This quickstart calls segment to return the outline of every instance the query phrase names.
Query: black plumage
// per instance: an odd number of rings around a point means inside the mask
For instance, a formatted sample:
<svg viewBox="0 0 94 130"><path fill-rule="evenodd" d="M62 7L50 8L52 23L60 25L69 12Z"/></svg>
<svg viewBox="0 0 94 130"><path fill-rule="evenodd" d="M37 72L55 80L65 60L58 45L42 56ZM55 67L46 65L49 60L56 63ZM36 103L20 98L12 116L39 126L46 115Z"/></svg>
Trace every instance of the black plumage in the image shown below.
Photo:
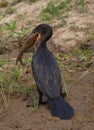
<svg viewBox="0 0 94 130"><path fill-rule="evenodd" d="M32 67L34 78L36 82L37 86L40 90L42 92L47 96L51 97L52 98L58 97L60 95L61 79L60 75L60 71L57 64L56 60L55 60L53 55L51 53L47 48L47 47L42 45L42 46L38 48L36 52L33 56L32 63Z"/></svg>
<svg viewBox="0 0 94 130"><path fill-rule="evenodd" d="M52 53L50 52L46 46L46 42L52 35L52 29L49 25L45 24L41 24L34 29L33 33L38 32L42 35L42 37L38 42L36 46L37 46L37 48L35 54L33 55L32 64L33 75L40 94L41 91L41 94L45 94L48 98L48 102L49 102L51 108L51 112L54 116L58 116L62 119L70 119L73 115L73 111L74 111L72 107L65 101L61 95L61 79L60 70L56 60Z"/></svg>

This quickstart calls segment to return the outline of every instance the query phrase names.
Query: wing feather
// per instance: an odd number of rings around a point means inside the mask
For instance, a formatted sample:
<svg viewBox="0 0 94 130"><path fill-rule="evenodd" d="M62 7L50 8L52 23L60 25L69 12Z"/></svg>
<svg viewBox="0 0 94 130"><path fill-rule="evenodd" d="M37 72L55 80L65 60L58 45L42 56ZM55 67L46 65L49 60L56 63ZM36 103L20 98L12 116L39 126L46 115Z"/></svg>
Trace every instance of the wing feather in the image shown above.
<svg viewBox="0 0 94 130"><path fill-rule="evenodd" d="M47 96L51 98L54 98L59 96L60 95L61 81L60 71L57 63L54 57L49 50L44 50L46 51L41 50L37 52L36 53L33 57L32 64L32 68L35 81L37 86L40 90L41 91Z"/></svg>

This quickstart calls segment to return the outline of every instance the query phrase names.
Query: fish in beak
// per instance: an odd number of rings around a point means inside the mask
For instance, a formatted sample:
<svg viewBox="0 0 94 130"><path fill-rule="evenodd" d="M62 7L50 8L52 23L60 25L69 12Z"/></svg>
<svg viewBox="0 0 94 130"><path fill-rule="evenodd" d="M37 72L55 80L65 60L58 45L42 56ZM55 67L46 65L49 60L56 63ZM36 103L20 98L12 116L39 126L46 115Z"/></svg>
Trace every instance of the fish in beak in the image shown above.
<svg viewBox="0 0 94 130"><path fill-rule="evenodd" d="M24 64L22 61L22 57L25 52L31 47L35 44L37 44L37 43L40 39L40 34L38 33L32 33L24 42L22 47L17 57L16 62L16 66L19 61L21 65L25 65Z"/></svg>

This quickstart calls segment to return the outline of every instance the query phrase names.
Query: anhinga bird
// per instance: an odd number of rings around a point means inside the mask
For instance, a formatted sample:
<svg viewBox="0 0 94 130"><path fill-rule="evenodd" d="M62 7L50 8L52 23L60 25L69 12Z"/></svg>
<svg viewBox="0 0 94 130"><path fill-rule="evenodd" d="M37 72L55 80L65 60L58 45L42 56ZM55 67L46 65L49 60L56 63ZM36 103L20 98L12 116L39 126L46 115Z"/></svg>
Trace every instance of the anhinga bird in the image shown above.
<svg viewBox="0 0 94 130"><path fill-rule="evenodd" d="M36 84L39 94L39 104L42 104L42 98L43 94L47 96L48 98L48 104L49 102L51 112L53 116L56 116L60 118L61 119L71 119L74 113L74 111L71 105L68 104L63 97L61 91L62 90L61 86L61 79L60 70L56 60L52 53L50 52L46 46L46 42L49 40L53 33L51 26L50 26L46 24L40 24L32 31L32 35L27 39L24 45L17 58L16 62L16 64L18 60L19 61L22 63L22 59L21 57L24 52L34 44L36 44L36 51L34 55L33 54L32 63L32 68L33 74Z"/></svg>

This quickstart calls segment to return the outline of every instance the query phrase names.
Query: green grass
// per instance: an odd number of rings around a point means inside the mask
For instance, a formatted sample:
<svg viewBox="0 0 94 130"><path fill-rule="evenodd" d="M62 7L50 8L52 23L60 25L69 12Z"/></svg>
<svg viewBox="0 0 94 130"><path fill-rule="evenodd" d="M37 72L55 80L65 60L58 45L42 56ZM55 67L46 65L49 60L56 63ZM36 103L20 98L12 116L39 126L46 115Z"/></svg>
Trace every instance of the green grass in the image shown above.
<svg viewBox="0 0 94 130"><path fill-rule="evenodd" d="M1 67L5 64L5 60L2 58L0 58L0 67Z"/></svg>
<svg viewBox="0 0 94 130"><path fill-rule="evenodd" d="M17 11L16 10L15 8L14 8L9 4L7 7L6 11L4 12L7 14L12 14Z"/></svg>
<svg viewBox="0 0 94 130"><path fill-rule="evenodd" d="M63 9L65 11L70 11L71 9L71 4L72 0L67 0L60 2L60 3L58 7L59 9Z"/></svg>
<svg viewBox="0 0 94 130"><path fill-rule="evenodd" d="M2 35L3 31L3 28L1 24L0 27L0 41L2 41L3 37L3 33Z"/></svg>
<svg viewBox="0 0 94 130"><path fill-rule="evenodd" d="M36 96L33 96L33 97L33 110L36 110L38 106L38 99L34 97Z"/></svg>
<svg viewBox="0 0 94 130"><path fill-rule="evenodd" d="M30 4L37 2L39 0L21 0L23 1Z"/></svg>
<svg viewBox="0 0 94 130"><path fill-rule="evenodd" d="M78 63L81 68L86 69L88 68L88 66L91 62L92 58L92 54L91 50L87 49L86 50L76 49L78 50L74 50L72 53L72 58L73 56L77 59L75 60L78 60Z"/></svg>
<svg viewBox="0 0 94 130"><path fill-rule="evenodd" d="M52 1L50 1L49 3L48 1L47 7L44 9L42 11L40 15L41 19L44 20L50 20L54 18L56 18L54 17L58 14L59 10L57 6L56 7Z"/></svg>
<svg viewBox="0 0 94 130"><path fill-rule="evenodd" d="M37 1L38 0L28 0L32 3L33 3Z"/></svg>
<svg viewBox="0 0 94 130"><path fill-rule="evenodd" d="M8 88L7 87L8 83L7 85L7 73L5 72L6 73L2 73L0 76L0 95L2 96L0 96L2 100L4 103L5 108L8 108L9 106L9 92L10 94L9 90L7 95L6 96L6 92Z"/></svg>
<svg viewBox="0 0 94 130"><path fill-rule="evenodd" d="M75 3L75 7L78 8L79 6L79 10L81 13L86 11L86 1L84 0L77 0Z"/></svg>
<svg viewBox="0 0 94 130"><path fill-rule="evenodd" d="M68 15L69 11L70 11L75 8L76 9L79 7L82 12L86 9L86 4L85 0L78 0L73 3L72 0L64 0L62 1L61 1L57 3L56 3L52 1L48 2L47 6L45 6L47 7L43 9L40 14L40 18L44 21L50 21L55 19L59 20L58 19L62 20L62 17L64 21L65 18L64 17L66 13L68 18L69 13Z"/></svg>
<svg viewBox="0 0 94 130"><path fill-rule="evenodd" d="M13 36L15 33L15 29L17 28L16 23L16 22L17 21L13 20L9 23L5 23L5 29L8 30L9 37L13 37Z"/></svg>
<svg viewBox="0 0 94 130"><path fill-rule="evenodd" d="M65 15L66 13L67 12L71 10L71 1L73 0L65 0L67 1L58 2L60 3L56 4L52 1L48 2L47 7L42 10L40 14L40 18L45 21L46 20L52 20L57 18L58 20L58 17L61 17ZM60 16L60 12L62 12L61 14Z"/></svg>
<svg viewBox="0 0 94 130"><path fill-rule="evenodd" d="M5 25L0 25L0 40L4 41L2 40L4 40L3 36L3 32L6 31L7 31L9 37L11 38L15 38L20 39L27 35L31 33L30 26L24 27L21 28L20 32L18 32L16 31L17 27L17 23L16 20L12 20L8 23L3 24Z"/></svg>
<svg viewBox="0 0 94 130"><path fill-rule="evenodd" d="M27 58L29 59L25 59L22 61L26 64L31 63L31 58Z"/></svg>
<svg viewBox="0 0 94 130"><path fill-rule="evenodd" d="M79 48L77 49L75 49L70 51L66 53L59 53L57 56L58 63L59 63L62 69L78 69L79 68L84 69L88 69L89 65L91 64L92 60L93 56L92 58L93 52L92 51L88 49L84 50L82 50Z"/></svg>
<svg viewBox="0 0 94 130"><path fill-rule="evenodd" d="M35 88L35 84L32 83L28 85L27 85L26 81L25 84L22 80L21 82L21 74L24 68L20 68L15 66L9 70L7 70L3 72L1 72L0 79L0 103L3 103L5 108L8 108L10 105L10 100L12 95L15 96L15 95L18 96L27 97L30 92ZM35 106L35 109L37 104L35 99L34 96L31 98L34 98L34 105L35 103L34 108Z"/></svg>
<svg viewBox="0 0 94 130"><path fill-rule="evenodd" d="M19 82L20 78L20 68L16 67L15 67L11 70L12 72L12 76L14 84L15 83Z"/></svg>
<svg viewBox="0 0 94 130"><path fill-rule="evenodd" d="M31 33L30 26L26 27L22 27L20 31L21 32L16 32L16 36L18 39L22 39L23 38Z"/></svg>
<svg viewBox="0 0 94 130"><path fill-rule="evenodd" d="M20 86L19 77L19 72L17 68L13 68L13 70L7 70L1 73L0 78L0 96L1 100L0 101L2 101L3 104L4 102L4 107L7 108L8 108L10 104L10 100L11 94L15 93L19 93L18 89L19 87L17 86ZM16 86L18 87L15 87Z"/></svg>
<svg viewBox="0 0 94 130"><path fill-rule="evenodd" d="M35 88L35 84L33 84L30 86L25 87L21 86L19 91L22 95L27 96L29 93L30 92Z"/></svg>

